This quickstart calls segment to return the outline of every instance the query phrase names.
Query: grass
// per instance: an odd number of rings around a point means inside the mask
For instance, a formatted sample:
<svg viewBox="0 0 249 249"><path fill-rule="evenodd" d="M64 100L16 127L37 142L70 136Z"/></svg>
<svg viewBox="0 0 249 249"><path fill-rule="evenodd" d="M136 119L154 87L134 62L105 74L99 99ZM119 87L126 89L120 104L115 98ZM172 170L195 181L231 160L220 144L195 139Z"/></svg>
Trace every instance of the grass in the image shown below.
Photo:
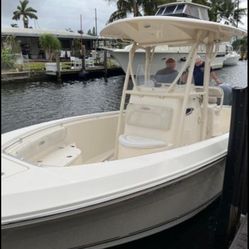
<svg viewBox="0 0 249 249"><path fill-rule="evenodd" d="M45 71L45 62L28 62L27 64L27 68L29 68L31 72L44 71Z"/></svg>

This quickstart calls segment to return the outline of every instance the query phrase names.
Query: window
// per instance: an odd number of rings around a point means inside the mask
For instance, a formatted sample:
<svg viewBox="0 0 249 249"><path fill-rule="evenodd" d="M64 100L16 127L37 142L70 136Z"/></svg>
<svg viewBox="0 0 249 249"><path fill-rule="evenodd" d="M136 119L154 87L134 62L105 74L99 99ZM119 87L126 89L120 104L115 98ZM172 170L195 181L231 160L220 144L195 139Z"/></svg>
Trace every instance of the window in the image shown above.
<svg viewBox="0 0 249 249"><path fill-rule="evenodd" d="M183 4L179 4L176 9L175 12L176 13L182 13L185 5Z"/></svg>
<svg viewBox="0 0 249 249"><path fill-rule="evenodd" d="M166 8L166 9L164 13L164 15L173 14L174 11L176 7L176 5L172 5L167 7Z"/></svg>
<svg viewBox="0 0 249 249"><path fill-rule="evenodd" d="M190 6L190 5L186 7L184 12L190 17L194 18L198 18L199 20L199 16L198 9L196 6Z"/></svg>
<svg viewBox="0 0 249 249"><path fill-rule="evenodd" d="M205 20L209 20L208 13L207 9L201 8L199 8L200 15L200 19Z"/></svg>
<svg viewBox="0 0 249 249"><path fill-rule="evenodd" d="M156 15L162 15L163 11L164 13L165 7L163 7L161 8L157 11Z"/></svg>

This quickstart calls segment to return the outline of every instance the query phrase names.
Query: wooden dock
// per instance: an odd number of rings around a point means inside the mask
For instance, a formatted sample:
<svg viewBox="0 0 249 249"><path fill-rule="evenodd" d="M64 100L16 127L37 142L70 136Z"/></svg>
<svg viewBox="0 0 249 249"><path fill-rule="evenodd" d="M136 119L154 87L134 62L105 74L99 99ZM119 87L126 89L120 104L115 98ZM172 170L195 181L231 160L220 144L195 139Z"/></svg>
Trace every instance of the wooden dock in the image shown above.
<svg viewBox="0 0 249 249"><path fill-rule="evenodd" d="M247 236L248 238L248 231L247 227L248 217L247 215L241 218L241 224L238 230L232 243L229 248L230 249L248 249L247 240L248 242Z"/></svg>
<svg viewBox="0 0 249 249"><path fill-rule="evenodd" d="M83 70L81 69L64 69L60 71L61 75L66 75L77 74L81 72ZM94 66L90 67L86 67L86 72L92 73L93 72L103 71L105 70L104 66ZM46 74L49 75L55 76L57 75L57 71L46 71Z"/></svg>
<svg viewBox="0 0 249 249"><path fill-rule="evenodd" d="M30 71L21 71L17 72L1 72L1 80L5 81L14 80L26 79L30 77Z"/></svg>

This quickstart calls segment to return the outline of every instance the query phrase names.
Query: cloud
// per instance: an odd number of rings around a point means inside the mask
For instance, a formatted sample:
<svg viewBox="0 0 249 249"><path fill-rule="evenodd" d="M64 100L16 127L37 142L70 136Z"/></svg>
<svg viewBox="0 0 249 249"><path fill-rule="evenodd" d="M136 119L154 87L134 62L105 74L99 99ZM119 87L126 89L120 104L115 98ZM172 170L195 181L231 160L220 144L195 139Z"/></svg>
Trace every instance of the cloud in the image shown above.
<svg viewBox="0 0 249 249"><path fill-rule="evenodd" d="M86 32L90 29L95 26L95 7L97 10L97 21L98 31L100 31L105 25L110 16L116 9L115 3L111 3L107 0L72 0L68 1L64 0L29 0L29 6L37 10L38 21L36 21L33 19L28 22L33 28L54 29L58 29L63 30L66 28L70 28L75 31L80 30L80 15L82 15L82 27L84 32ZM12 20L13 12L19 4L19 0L2 0L2 6L1 11L2 17L2 26L10 26L11 23L18 23L21 28L23 26L22 21L18 21Z"/></svg>

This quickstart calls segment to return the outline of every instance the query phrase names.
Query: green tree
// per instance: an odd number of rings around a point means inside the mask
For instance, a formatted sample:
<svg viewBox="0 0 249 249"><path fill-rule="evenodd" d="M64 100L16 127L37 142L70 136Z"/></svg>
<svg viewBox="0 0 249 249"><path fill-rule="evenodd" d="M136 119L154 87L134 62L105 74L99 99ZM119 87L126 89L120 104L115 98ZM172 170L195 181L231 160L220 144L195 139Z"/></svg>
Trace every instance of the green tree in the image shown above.
<svg viewBox="0 0 249 249"><path fill-rule="evenodd" d="M6 48L9 49L10 52L14 54L19 53L21 53L21 50L20 41L17 41L15 36L11 35L9 35L5 37L2 40L2 48Z"/></svg>
<svg viewBox="0 0 249 249"><path fill-rule="evenodd" d="M15 36L10 35L3 38L1 44L1 65L3 69L10 69L14 67L16 60L15 54L21 54L21 50L20 43L16 40Z"/></svg>
<svg viewBox="0 0 249 249"><path fill-rule="evenodd" d="M118 1L112 0L106 0L110 2L115 1L117 6L117 10L111 14L110 18L109 18L108 22L111 22L115 20L127 17L128 14L133 14L134 18L136 16L140 16L144 14L147 15L154 15L157 9L157 6L165 2L166 1L160 0L116 0Z"/></svg>
<svg viewBox="0 0 249 249"><path fill-rule="evenodd" d="M92 29L92 35L94 36L98 35L96 33L96 30L94 26Z"/></svg>
<svg viewBox="0 0 249 249"><path fill-rule="evenodd" d="M18 28L18 24L14 23L10 25L12 26L10 27Z"/></svg>
<svg viewBox="0 0 249 249"><path fill-rule="evenodd" d="M28 28L29 21L29 17L31 19L38 19L38 17L33 13L37 13L37 11L31 7L28 7L28 5L29 1L27 0L22 0L24 1L20 1L20 5L17 6L17 10L13 12L13 16L12 19L15 20L20 20L22 17L24 28Z"/></svg>
<svg viewBox="0 0 249 249"><path fill-rule="evenodd" d="M65 30L69 32L75 32L70 28L66 28Z"/></svg>
<svg viewBox="0 0 249 249"><path fill-rule="evenodd" d="M247 57L248 47L248 37L246 36L240 39L237 39L232 43L233 49L240 53L241 57L242 58Z"/></svg>
<svg viewBox="0 0 249 249"><path fill-rule="evenodd" d="M53 58L56 52L60 50L61 48L61 44L58 38L55 36L51 34L44 34L39 37L40 47L45 51L46 57L47 59L51 61Z"/></svg>
<svg viewBox="0 0 249 249"><path fill-rule="evenodd" d="M4 69L9 69L13 68L14 64L14 57L12 53L11 54L11 49L9 48L2 48L1 51L1 67Z"/></svg>
<svg viewBox="0 0 249 249"><path fill-rule="evenodd" d="M117 3L117 10L113 13L111 15L108 22L111 22L115 20L127 17L127 14L133 14L133 16L139 16L143 14L146 15L154 15L156 12L159 5L164 4L176 2L175 0L115 0L106 0L110 2L112 1ZM211 21L217 22L220 17L225 17L230 20L231 23L235 24L241 22L241 18L246 15L247 9L243 8L239 8L239 0L194 0L191 2L195 3L208 6L210 7L209 13L209 17Z"/></svg>
<svg viewBox="0 0 249 249"><path fill-rule="evenodd" d="M94 26L91 31L91 29L88 30L87 34L89 35L96 36L96 30Z"/></svg>
<svg viewBox="0 0 249 249"><path fill-rule="evenodd" d="M238 23L242 23L241 20L244 15L246 15L246 8L239 8L239 1L237 0L210 0L210 5L209 16L211 21L215 21L215 22L219 21L219 18L223 18L224 17L228 19L234 26L238 26Z"/></svg>
<svg viewBox="0 0 249 249"><path fill-rule="evenodd" d="M247 8L239 8L239 2L238 0L238 5L236 6L235 4L235 8L233 14L233 19L237 27L238 27L238 23L244 24L243 23L241 20L246 14L247 16Z"/></svg>

